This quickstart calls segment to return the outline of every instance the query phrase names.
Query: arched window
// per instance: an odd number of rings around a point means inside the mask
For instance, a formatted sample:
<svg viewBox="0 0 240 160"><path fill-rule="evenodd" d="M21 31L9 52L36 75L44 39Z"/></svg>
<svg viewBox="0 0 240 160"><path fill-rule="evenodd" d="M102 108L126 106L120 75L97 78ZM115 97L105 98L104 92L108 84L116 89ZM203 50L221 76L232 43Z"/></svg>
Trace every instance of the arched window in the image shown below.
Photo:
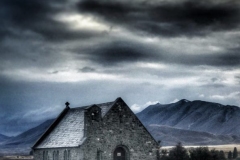
<svg viewBox="0 0 240 160"><path fill-rule="evenodd" d="M64 160L67 160L68 156L67 155L67 150L65 150L64 153Z"/></svg>
<svg viewBox="0 0 240 160"><path fill-rule="evenodd" d="M59 151L53 151L53 160L59 160Z"/></svg>
<svg viewBox="0 0 240 160"><path fill-rule="evenodd" d="M55 157L56 154L54 150L53 152L53 160L56 160Z"/></svg>
<svg viewBox="0 0 240 160"><path fill-rule="evenodd" d="M97 105L93 105L93 106L89 108L88 113L90 119L91 117L92 122L95 121L99 122L101 119L101 108L98 106Z"/></svg>
<svg viewBox="0 0 240 160"><path fill-rule="evenodd" d="M45 160L48 160L49 159L48 155L48 151L46 151L46 153L45 157L46 155Z"/></svg>
<svg viewBox="0 0 240 160"><path fill-rule="evenodd" d="M97 160L102 160L102 152L103 151L99 150L97 152Z"/></svg>
<svg viewBox="0 0 240 160"><path fill-rule="evenodd" d="M68 152L68 160L71 160L70 151L69 149Z"/></svg>
<svg viewBox="0 0 240 160"><path fill-rule="evenodd" d="M59 160L59 151L57 151L56 154L56 160Z"/></svg>
<svg viewBox="0 0 240 160"><path fill-rule="evenodd" d="M43 151L43 160L48 160L48 151Z"/></svg>
<svg viewBox="0 0 240 160"><path fill-rule="evenodd" d="M70 154L70 150L65 150L64 153L64 160L70 160L70 156L71 158Z"/></svg>
<svg viewBox="0 0 240 160"><path fill-rule="evenodd" d="M45 151L43 151L43 158L41 159L45 160Z"/></svg>

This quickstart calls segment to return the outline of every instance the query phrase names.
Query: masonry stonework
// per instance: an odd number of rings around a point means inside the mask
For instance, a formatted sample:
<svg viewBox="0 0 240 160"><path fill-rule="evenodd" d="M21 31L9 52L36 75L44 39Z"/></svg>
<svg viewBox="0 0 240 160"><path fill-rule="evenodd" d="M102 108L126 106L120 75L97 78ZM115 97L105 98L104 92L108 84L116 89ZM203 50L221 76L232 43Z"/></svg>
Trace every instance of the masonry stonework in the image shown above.
<svg viewBox="0 0 240 160"><path fill-rule="evenodd" d="M64 148L55 148L41 149L35 150L33 154L34 155L34 159L37 160L44 160L46 159L44 159L43 154L44 156L43 152L47 153L47 158L46 160L52 160L53 160L53 154L54 150L56 152L58 151L59 152L59 156L58 160L64 160L64 151L70 151L70 156L69 160L82 160L83 158L83 153L80 148L71 148L68 147Z"/></svg>
<svg viewBox="0 0 240 160"><path fill-rule="evenodd" d="M97 121L93 120L88 116L86 124L88 129L86 135L87 133L88 138L84 144L83 149L85 160L96 160L98 150L102 151L102 159L107 160L113 160L113 152L117 146L124 146L129 153L127 160L156 160L158 144L154 140L142 124L135 115L124 103L120 102L115 104L101 121Z"/></svg>

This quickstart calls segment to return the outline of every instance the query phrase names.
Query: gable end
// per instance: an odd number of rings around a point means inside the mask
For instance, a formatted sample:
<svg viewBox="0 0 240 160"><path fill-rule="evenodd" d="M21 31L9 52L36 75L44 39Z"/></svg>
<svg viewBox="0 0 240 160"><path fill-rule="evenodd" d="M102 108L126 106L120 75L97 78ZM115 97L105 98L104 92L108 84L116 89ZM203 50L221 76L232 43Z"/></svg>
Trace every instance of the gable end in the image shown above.
<svg viewBox="0 0 240 160"><path fill-rule="evenodd" d="M121 112L122 109L123 111L123 106L127 107L127 108L134 118L134 120L138 122L140 127L141 125L143 128L154 141L156 144L156 145L160 145L159 144L149 131L147 129L140 120L133 112L130 108L124 101L120 96L119 98L117 98L111 107L111 109L109 111L113 108L117 107L120 112L119 113L119 117L121 122L121 119L123 116Z"/></svg>

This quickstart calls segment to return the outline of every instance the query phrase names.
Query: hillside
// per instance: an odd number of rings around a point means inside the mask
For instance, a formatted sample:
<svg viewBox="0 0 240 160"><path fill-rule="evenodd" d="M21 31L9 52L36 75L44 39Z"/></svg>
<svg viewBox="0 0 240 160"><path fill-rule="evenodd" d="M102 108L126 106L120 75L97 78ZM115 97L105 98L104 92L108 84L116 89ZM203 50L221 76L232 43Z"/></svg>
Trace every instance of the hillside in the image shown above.
<svg viewBox="0 0 240 160"><path fill-rule="evenodd" d="M24 132L15 137L10 138L6 140L1 144L0 145L0 155L9 154L29 154L29 153L31 150L31 148L30 148L40 137L47 129L53 121L53 119L49 119L51 120L48 120L38 126Z"/></svg>
<svg viewBox="0 0 240 160"><path fill-rule="evenodd" d="M12 138L5 135L1 134L0 134L0 144L9 139L10 138Z"/></svg>
<svg viewBox="0 0 240 160"><path fill-rule="evenodd" d="M139 118L146 126L154 124L168 126L180 129L195 131L206 132L214 134L223 135L240 135L240 108L236 106L228 106L230 105L225 106L220 104L208 102L200 101L199 100L193 101L181 100L178 102L164 105L160 104L152 105L148 107L141 112L137 114Z"/></svg>

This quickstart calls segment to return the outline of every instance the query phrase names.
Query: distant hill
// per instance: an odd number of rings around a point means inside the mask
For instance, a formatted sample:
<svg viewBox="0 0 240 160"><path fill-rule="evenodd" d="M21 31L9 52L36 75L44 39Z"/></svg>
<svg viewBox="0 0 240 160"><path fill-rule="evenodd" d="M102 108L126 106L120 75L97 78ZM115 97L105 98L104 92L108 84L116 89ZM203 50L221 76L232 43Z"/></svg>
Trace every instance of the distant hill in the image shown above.
<svg viewBox="0 0 240 160"><path fill-rule="evenodd" d="M189 101L184 99L175 103L162 105L162 104L151 105L136 115L139 117L139 118L146 126L154 124L168 126L180 129L195 131L206 132L219 135L240 135L240 108L236 106L222 105L221 104L202 101L197 100L195 101Z"/></svg>
<svg viewBox="0 0 240 160"><path fill-rule="evenodd" d="M0 134L0 144L9 139L10 138L12 138L5 135L1 134Z"/></svg>
<svg viewBox="0 0 240 160"><path fill-rule="evenodd" d="M18 135L19 136L9 138L6 140L1 144L0 145L0 155L13 154L29 154L29 153L31 150L32 145L39 139L42 134L46 131L49 126L53 123L54 119L49 119L51 120L48 120L38 126L31 129Z"/></svg>

